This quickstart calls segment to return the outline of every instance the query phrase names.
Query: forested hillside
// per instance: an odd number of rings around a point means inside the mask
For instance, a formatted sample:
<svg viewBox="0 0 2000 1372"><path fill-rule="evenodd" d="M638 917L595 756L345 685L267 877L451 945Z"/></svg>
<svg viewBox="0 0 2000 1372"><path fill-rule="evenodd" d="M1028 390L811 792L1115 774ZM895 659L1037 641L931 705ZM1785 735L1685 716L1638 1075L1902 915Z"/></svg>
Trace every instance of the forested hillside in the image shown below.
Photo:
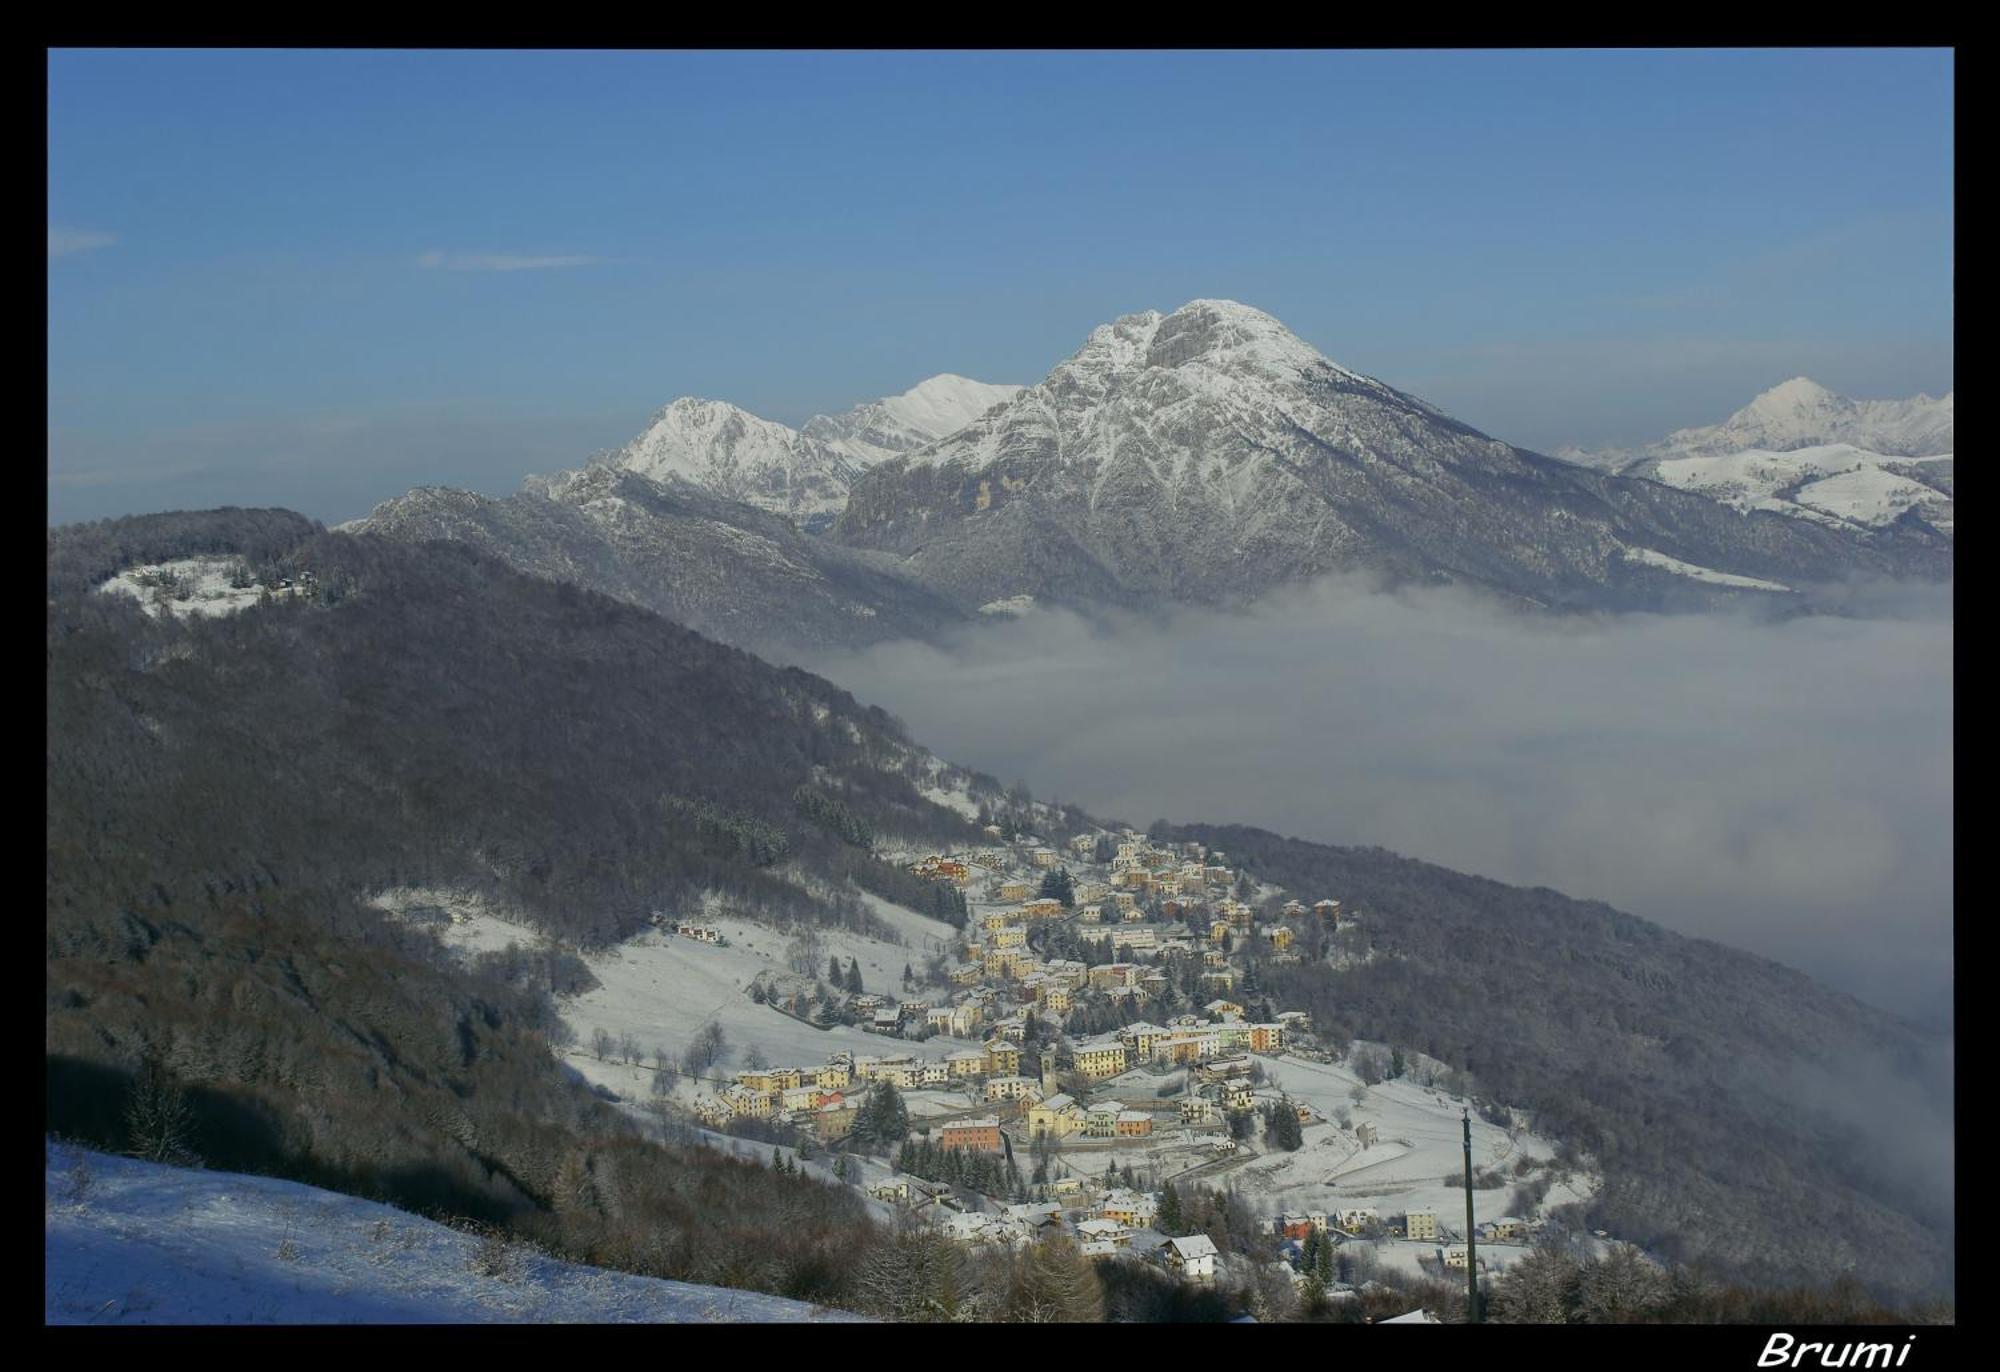
<svg viewBox="0 0 2000 1372"><path fill-rule="evenodd" d="M1883 1290L1942 1291L1951 1282L1950 1044L1777 963L1709 941L1684 937L1601 904L1476 878L1376 849L1329 847L1238 826L1160 826L1155 834L1218 846L1254 876L1303 895L1336 894L1357 917L1327 962L1272 967L1264 974L1274 1002L1311 1012L1322 1032L1387 1041L1469 1069L1481 1096L1532 1110L1535 1130L1595 1156L1607 1179L1593 1221L1625 1238L1754 1279L1821 1280L1848 1272Z"/></svg>
<svg viewBox="0 0 2000 1372"><path fill-rule="evenodd" d="M140 1064L191 1092L194 1149L213 1165L258 1170L522 1227L571 1256L665 1276L837 1300L844 1261L869 1239L856 1196L698 1152L650 1145L558 1067L548 989L578 976L562 948L610 941L706 892L777 922L868 921L858 897L814 898L801 882L894 888L904 878L852 842L873 830L954 837L967 822L919 798L902 770L915 753L890 720L808 674L780 670L612 599L528 578L460 545L409 546L327 533L282 512L221 511L52 532L48 622L47 1034L49 1128L116 1148L131 1143L125 1109ZM124 561L238 553L269 578L312 571L316 592L217 618L148 617L135 601L88 589ZM367 894L395 884L475 891L556 938L539 953L456 969L434 938L364 905Z"/></svg>

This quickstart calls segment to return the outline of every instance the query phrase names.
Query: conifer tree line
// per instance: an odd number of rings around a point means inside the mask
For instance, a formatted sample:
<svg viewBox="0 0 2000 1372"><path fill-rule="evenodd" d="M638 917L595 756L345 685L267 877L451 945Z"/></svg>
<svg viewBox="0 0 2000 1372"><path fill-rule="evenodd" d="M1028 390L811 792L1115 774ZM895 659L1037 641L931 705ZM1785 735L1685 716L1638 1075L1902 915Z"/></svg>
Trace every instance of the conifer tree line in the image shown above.
<svg viewBox="0 0 2000 1372"><path fill-rule="evenodd" d="M893 1162L898 1171L989 1196L1022 1202L1028 1198L1027 1189L1016 1163L1002 1154L957 1147L946 1147L927 1138L906 1139L897 1151Z"/></svg>

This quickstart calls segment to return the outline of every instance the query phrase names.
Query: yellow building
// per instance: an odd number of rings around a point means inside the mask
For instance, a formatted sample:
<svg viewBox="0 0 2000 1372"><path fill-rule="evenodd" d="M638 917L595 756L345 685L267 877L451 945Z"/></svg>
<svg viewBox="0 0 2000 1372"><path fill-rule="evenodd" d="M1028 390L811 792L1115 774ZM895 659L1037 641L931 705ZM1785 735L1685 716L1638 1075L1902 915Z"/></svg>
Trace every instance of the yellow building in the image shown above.
<svg viewBox="0 0 2000 1372"><path fill-rule="evenodd" d="M1021 1072L1021 1050L1019 1046L1002 1040L992 1040L985 1044L989 1074L997 1076L1016 1076Z"/></svg>
<svg viewBox="0 0 2000 1372"><path fill-rule="evenodd" d="M1054 1138L1066 1137L1076 1131L1082 1123L1082 1113L1074 1099L1066 1094L1058 1094L1045 1100L1030 1104L1027 1110L1027 1120L1030 1136L1045 1133Z"/></svg>
<svg viewBox="0 0 2000 1372"><path fill-rule="evenodd" d="M1088 1078L1099 1079L1115 1076L1126 1070L1128 1053L1125 1045L1118 1043L1106 1044L1092 1044L1078 1047L1075 1051L1075 1062L1078 1071Z"/></svg>

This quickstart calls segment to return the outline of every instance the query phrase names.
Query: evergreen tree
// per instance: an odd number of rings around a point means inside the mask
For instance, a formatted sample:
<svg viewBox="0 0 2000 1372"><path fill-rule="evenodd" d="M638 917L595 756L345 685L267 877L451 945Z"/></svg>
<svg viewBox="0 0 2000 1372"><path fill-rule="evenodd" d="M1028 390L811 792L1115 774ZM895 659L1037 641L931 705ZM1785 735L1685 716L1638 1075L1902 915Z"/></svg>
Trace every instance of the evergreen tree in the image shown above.
<svg viewBox="0 0 2000 1372"><path fill-rule="evenodd" d="M1164 1188L1156 1220L1156 1227L1161 1233L1171 1237L1185 1236L1183 1211L1180 1197L1174 1186L1170 1183Z"/></svg>
<svg viewBox="0 0 2000 1372"><path fill-rule="evenodd" d="M830 955L826 980L835 987L844 986L845 979L837 955Z"/></svg>
<svg viewBox="0 0 2000 1372"><path fill-rule="evenodd" d="M148 1051L141 1063L126 1114L129 1149L134 1156L153 1162L186 1165L195 1160L190 1145L195 1121L185 1088L157 1051Z"/></svg>
<svg viewBox="0 0 2000 1372"><path fill-rule="evenodd" d="M846 987L851 993L860 994L864 991L863 984L857 958L850 958L846 979Z"/></svg>
<svg viewBox="0 0 2000 1372"><path fill-rule="evenodd" d="M904 1141L909 1136L909 1121L907 1109L896 1087L888 1081L880 1081L875 1084L863 1106L857 1113L854 1134L857 1140L883 1151Z"/></svg>

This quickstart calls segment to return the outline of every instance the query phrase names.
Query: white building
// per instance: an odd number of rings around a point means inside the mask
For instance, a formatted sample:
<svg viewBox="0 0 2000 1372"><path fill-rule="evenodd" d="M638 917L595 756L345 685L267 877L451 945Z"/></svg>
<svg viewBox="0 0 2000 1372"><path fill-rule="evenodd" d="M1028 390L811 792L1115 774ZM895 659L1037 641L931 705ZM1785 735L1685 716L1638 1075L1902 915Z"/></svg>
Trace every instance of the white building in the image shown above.
<svg viewBox="0 0 2000 1372"><path fill-rule="evenodd" d="M1215 1275L1217 1250L1212 1241L1205 1235L1199 1235L1171 1238L1164 1249L1167 1265L1186 1278L1196 1280L1212 1280Z"/></svg>

